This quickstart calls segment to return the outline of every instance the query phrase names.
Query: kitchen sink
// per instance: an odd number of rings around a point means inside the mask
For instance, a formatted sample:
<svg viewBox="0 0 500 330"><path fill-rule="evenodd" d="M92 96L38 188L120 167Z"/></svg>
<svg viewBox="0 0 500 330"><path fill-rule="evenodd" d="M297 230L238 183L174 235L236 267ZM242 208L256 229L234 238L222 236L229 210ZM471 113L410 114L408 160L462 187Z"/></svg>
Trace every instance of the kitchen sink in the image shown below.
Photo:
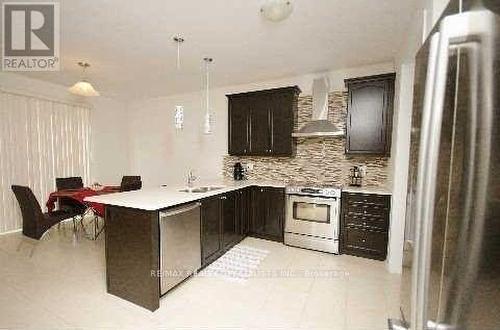
<svg viewBox="0 0 500 330"><path fill-rule="evenodd" d="M200 186L202 187L187 188L179 190L180 192L195 193L203 193L216 190L222 189L224 187L210 186Z"/></svg>

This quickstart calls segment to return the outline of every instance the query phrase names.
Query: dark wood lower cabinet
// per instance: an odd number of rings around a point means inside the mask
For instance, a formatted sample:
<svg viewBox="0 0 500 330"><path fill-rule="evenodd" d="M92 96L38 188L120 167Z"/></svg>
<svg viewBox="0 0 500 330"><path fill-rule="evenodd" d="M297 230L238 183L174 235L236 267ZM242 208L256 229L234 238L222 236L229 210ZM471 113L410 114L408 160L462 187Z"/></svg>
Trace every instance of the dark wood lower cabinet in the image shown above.
<svg viewBox="0 0 500 330"><path fill-rule="evenodd" d="M248 228L248 213L243 210L248 210L249 198L249 192L246 187L245 189L238 190L215 196L202 200L201 216L202 220L201 240L202 250L202 267L206 266L218 258L228 250L241 241L247 234L244 228Z"/></svg>
<svg viewBox="0 0 500 330"><path fill-rule="evenodd" d="M215 196L202 200L201 213L201 231L202 261L202 266L208 264L218 258L223 252L222 232L221 205L219 196Z"/></svg>
<svg viewBox="0 0 500 330"><path fill-rule="evenodd" d="M160 296L160 249L159 212L162 210L150 211L114 206L106 206L106 223L105 240L107 292L153 311L159 308ZM202 269L217 259L248 235L279 241L283 241L284 205L284 189L265 187L261 192L260 188L248 187L200 200L201 204L201 259ZM259 227L255 226L258 219Z"/></svg>
<svg viewBox="0 0 500 330"><path fill-rule="evenodd" d="M223 226L223 234L222 236L224 249L230 248L240 240L239 220L240 220L238 209L237 200L238 194L237 190L223 195L220 197L221 201L221 206L222 214L221 214Z"/></svg>
<svg viewBox="0 0 500 330"><path fill-rule="evenodd" d="M249 235L257 237L282 242L283 242L284 230L285 206L285 192L283 188L265 187L255 187L252 191L252 213L250 230Z"/></svg>
<svg viewBox="0 0 500 330"><path fill-rule="evenodd" d="M252 187L241 189L236 192L238 193L237 200L237 208L239 217L239 221L240 237L243 238L249 234L250 230L250 224L252 212Z"/></svg>
<svg viewBox="0 0 500 330"><path fill-rule="evenodd" d="M387 248L389 224L390 204L390 195L384 195L355 193L343 192L342 197L341 238L341 253L379 260L385 260L387 255Z"/></svg>
<svg viewBox="0 0 500 330"><path fill-rule="evenodd" d="M106 262L106 276L107 292L152 311L159 309L160 291L159 277L156 272L159 268L160 251L159 234L159 224L158 211L147 211L129 208L113 206L106 206L105 250Z"/></svg>
<svg viewBox="0 0 500 330"><path fill-rule="evenodd" d="M202 254L202 267L206 266L218 258L248 235L260 238L282 242L284 234L285 193L283 188L263 187L249 187L215 196L202 200L201 215L202 223L201 232Z"/></svg>

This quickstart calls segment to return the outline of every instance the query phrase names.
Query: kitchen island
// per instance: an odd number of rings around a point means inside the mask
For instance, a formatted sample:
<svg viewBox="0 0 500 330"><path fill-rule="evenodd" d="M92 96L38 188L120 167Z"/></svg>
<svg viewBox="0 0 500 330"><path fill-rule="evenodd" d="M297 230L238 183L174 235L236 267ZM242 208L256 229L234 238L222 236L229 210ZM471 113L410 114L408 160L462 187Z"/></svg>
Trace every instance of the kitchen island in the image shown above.
<svg viewBox="0 0 500 330"><path fill-rule="evenodd" d="M163 214L194 204L200 205L199 236L201 251L199 265L203 268L215 260L248 235L279 241L283 241L284 211L284 184L274 182L224 181L200 185L201 189L187 191L184 186L160 187L100 196L88 197L85 201L106 204L105 221L106 227L105 234L106 276L107 292L152 311L158 309L162 292L162 276L161 242L167 238L165 231L161 231L161 218ZM186 249L186 254L194 252Z"/></svg>

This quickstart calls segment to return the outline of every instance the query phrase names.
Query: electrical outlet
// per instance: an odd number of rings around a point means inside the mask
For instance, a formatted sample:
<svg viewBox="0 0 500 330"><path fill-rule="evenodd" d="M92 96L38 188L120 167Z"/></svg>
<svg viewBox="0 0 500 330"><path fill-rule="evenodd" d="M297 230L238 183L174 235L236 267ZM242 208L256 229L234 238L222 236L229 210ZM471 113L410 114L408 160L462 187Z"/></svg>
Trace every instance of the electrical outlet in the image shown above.
<svg viewBox="0 0 500 330"><path fill-rule="evenodd" d="M252 171L254 168L254 164L252 163L247 163L246 165L246 169L250 171Z"/></svg>

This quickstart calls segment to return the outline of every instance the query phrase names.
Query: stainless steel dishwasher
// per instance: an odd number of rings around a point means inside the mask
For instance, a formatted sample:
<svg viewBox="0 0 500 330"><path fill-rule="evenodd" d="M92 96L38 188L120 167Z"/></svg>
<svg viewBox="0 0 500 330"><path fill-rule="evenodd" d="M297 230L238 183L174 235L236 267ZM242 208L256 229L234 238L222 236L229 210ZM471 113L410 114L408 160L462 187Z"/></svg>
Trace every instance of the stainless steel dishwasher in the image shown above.
<svg viewBox="0 0 500 330"><path fill-rule="evenodd" d="M159 213L160 225L160 290L162 295L171 289L198 270L201 266L200 220L200 208L201 204L198 202L170 209Z"/></svg>

